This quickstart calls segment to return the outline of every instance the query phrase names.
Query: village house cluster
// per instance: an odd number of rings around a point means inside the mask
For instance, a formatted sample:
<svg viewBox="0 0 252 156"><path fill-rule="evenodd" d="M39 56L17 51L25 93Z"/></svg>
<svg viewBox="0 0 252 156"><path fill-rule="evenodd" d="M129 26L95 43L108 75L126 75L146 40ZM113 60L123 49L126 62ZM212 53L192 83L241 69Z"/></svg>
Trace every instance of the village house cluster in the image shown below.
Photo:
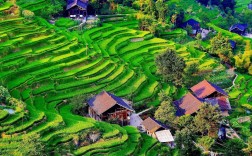
<svg viewBox="0 0 252 156"><path fill-rule="evenodd" d="M122 98L116 96L108 92L104 91L88 100L88 107L89 105L88 113L90 117L96 120L101 121L116 121L115 123L122 125L120 126L131 125L137 127L141 131L146 132L150 136L160 141L159 142L167 144L171 147L175 146L174 142L174 138L170 130L170 127L151 117L147 117L146 119L142 120L140 116L135 111L132 107L132 102ZM204 79L203 81L190 88L189 92L184 96L180 99L173 102L176 109L176 116L191 115L195 115L200 108L204 102L213 105L218 105L221 112L223 116L228 116L231 109L230 103L228 98L228 94L221 88L216 85L211 83ZM226 131L224 126L220 126L218 134L219 138L223 139L226 138Z"/></svg>

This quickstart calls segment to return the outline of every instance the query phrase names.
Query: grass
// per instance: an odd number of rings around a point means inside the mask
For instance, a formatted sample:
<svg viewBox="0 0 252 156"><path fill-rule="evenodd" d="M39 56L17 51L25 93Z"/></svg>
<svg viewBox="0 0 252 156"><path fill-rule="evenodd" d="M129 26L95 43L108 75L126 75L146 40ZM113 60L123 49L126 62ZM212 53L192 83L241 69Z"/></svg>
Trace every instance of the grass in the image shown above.
<svg viewBox="0 0 252 156"><path fill-rule="evenodd" d="M13 3L9 2L7 2L2 5L0 5L0 11L8 10L9 8L13 6Z"/></svg>
<svg viewBox="0 0 252 156"><path fill-rule="evenodd" d="M55 24L57 27L61 27L68 28L75 26L78 24L77 22L71 19L67 18L60 18L56 20Z"/></svg>
<svg viewBox="0 0 252 156"><path fill-rule="evenodd" d="M0 120L2 120L8 116L8 112L4 110L0 110Z"/></svg>

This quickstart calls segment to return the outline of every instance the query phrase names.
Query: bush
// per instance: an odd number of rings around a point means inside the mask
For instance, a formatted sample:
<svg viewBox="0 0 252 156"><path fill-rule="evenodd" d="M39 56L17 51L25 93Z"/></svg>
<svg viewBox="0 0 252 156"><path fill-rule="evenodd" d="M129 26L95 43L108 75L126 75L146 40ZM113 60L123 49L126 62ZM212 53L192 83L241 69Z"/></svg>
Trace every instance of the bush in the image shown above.
<svg viewBox="0 0 252 156"><path fill-rule="evenodd" d="M22 13L22 14L25 18L26 19L32 19L34 17L34 13L31 11L27 10L23 10Z"/></svg>
<svg viewBox="0 0 252 156"><path fill-rule="evenodd" d="M6 102L4 101L11 97L7 89L2 86L0 86L0 102Z"/></svg>

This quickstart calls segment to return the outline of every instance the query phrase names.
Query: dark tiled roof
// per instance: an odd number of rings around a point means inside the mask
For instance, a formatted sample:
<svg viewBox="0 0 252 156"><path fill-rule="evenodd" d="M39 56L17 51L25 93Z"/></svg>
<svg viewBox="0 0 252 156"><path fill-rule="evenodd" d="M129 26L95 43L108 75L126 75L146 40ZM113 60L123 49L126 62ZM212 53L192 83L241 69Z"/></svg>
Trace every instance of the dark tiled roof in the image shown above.
<svg viewBox="0 0 252 156"><path fill-rule="evenodd" d="M219 96L221 97L207 98L206 97L205 102L210 104L214 106L217 105L218 105L221 111L226 111L231 110L231 108L228 98L224 96Z"/></svg>
<svg viewBox="0 0 252 156"><path fill-rule="evenodd" d="M190 93L187 94L180 99L176 101L174 101L174 105L177 107L176 116L180 116L188 114L190 115L194 113L199 110L202 104L203 104L203 100L201 100L196 97Z"/></svg>
<svg viewBox="0 0 252 156"><path fill-rule="evenodd" d="M125 108L131 111L134 111L133 108L122 99L112 94L105 91L102 92L94 97L88 100L88 105L93 108L94 111L99 115L103 113L111 108L115 105L120 105L120 106Z"/></svg>
<svg viewBox="0 0 252 156"><path fill-rule="evenodd" d="M218 104L220 108L222 111L227 110L231 110L231 107L229 102L226 97L221 96L223 97L218 97L217 100L218 100Z"/></svg>
<svg viewBox="0 0 252 156"><path fill-rule="evenodd" d="M252 4L248 4L248 9L252 10Z"/></svg>
<svg viewBox="0 0 252 156"><path fill-rule="evenodd" d="M247 24L243 24L237 23L239 24L235 24L230 27L230 31L234 30L235 29L239 29L241 31L245 31L247 29L248 25Z"/></svg>
<svg viewBox="0 0 252 156"><path fill-rule="evenodd" d="M143 121L142 124L145 128L147 130L153 133L154 132L160 128L168 129L168 127L162 123L153 118L149 117Z"/></svg>
<svg viewBox="0 0 252 156"><path fill-rule="evenodd" d="M200 29L200 23L197 21L193 19L189 19L189 20L185 22L182 24L182 28L184 28L188 25L189 25L193 28L192 29L196 30Z"/></svg>
<svg viewBox="0 0 252 156"><path fill-rule="evenodd" d="M199 98L204 98L212 94L212 93L217 92L223 95L228 96L226 92L222 89L216 85L209 82L205 80L203 80L203 81L190 88L195 95Z"/></svg>
<svg viewBox="0 0 252 156"><path fill-rule="evenodd" d="M73 7L76 6L78 6L84 9L87 9L88 4L88 0L68 0L67 3L67 10L68 10Z"/></svg>
<svg viewBox="0 0 252 156"><path fill-rule="evenodd" d="M117 103L119 105L130 110L134 111L132 107L128 104L121 98L114 95L108 92L107 92Z"/></svg>
<svg viewBox="0 0 252 156"><path fill-rule="evenodd" d="M233 50L236 46L236 42L232 40L229 40L229 42Z"/></svg>

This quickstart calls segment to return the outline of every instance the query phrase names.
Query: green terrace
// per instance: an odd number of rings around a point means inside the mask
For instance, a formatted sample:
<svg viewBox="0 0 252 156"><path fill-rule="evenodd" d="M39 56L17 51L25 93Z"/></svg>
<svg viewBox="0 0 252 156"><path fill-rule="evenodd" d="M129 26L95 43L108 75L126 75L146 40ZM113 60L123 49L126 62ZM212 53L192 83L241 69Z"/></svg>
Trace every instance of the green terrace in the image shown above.
<svg viewBox="0 0 252 156"><path fill-rule="evenodd" d="M102 132L101 138L96 142L70 151L76 155L132 155L149 156L158 155L157 149L163 146L155 140L144 134L140 134L134 127L121 127L117 125L113 125L103 122L98 122L90 118L80 116L73 114L71 106L68 103L70 98L84 94L88 95L98 93L103 90L115 93L117 96L127 97L132 96L133 103L144 103L149 106L152 105L156 106L159 105L158 94L162 89L171 96L176 96L178 99L186 93L186 88L177 88L170 84L163 84L161 76L156 74L155 57L167 48L175 49L179 55L183 57L187 64L194 62L198 62L202 71L216 68L220 68L222 72L225 70L222 65L216 63L216 58L209 58L208 54L197 49L185 47L170 40L157 38L146 31L141 31L133 29L138 25L137 21L106 21L102 26L86 30L81 34L74 32L65 32L65 30L59 30L47 23L41 22L41 19L37 19L32 22L27 22L22 18L6 19L0 21L0 39L4 38L0 42L0 73L1 85L7 87L13 97L23 100L27 105L28 113L21 112L11 115L0 109L0 132L4 133L4 137L0 138L0 150L9 151L16 148L16 143L21 139L21 135L30 135L34 133L40 133L42 141L48 143L48 148L59 147L63 143L67 143L73 140L75 134L87 132L97 129ZM27 3L19 3L20 6L35 12L41 10L48 5L46 0L40 0ZM229 95L233 97L239 96L238 101L243 101L249 99L247 94L234 88ZM180 30L164 34L168 38L184 32ZM12 5L7 3L0 7L0 11L7 9ZM11 140L16 140L11 144L5 144ZM242 81L244 78L239 78L237 82ZM246 79L246 82L251 83L250 79ZM248 92L251 88L247 87Z"/></svg>

